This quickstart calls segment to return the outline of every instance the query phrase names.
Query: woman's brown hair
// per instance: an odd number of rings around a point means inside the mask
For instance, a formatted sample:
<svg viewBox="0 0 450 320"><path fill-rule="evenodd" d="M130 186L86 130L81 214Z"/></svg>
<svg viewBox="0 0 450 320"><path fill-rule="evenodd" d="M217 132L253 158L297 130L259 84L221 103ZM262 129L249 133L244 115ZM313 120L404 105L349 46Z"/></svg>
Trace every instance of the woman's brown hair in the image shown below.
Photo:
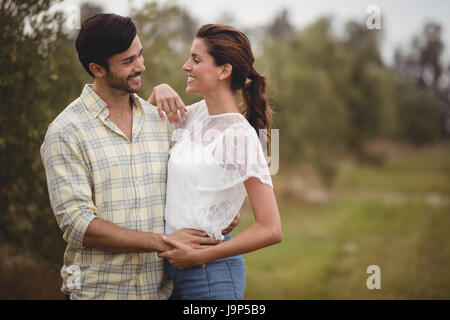
<svg viewBox="0 0 450 320"><path fill-rule="evenodd" d="M267 129L268 146L270 146L270 131L272 119L272 111L267 101L266 94L266 80L265 76L259 74L254 67L254 58L249 39L244 33L233 27L219 24L206 24L200 28L197 33L196 37L204 40L209 53L214 59L216 65L221 66L228 63L232 66L231 83L231 90L236 91L242 89L242 93L245 107L244 114L253 128L259 133L259 129Z"/></svg>

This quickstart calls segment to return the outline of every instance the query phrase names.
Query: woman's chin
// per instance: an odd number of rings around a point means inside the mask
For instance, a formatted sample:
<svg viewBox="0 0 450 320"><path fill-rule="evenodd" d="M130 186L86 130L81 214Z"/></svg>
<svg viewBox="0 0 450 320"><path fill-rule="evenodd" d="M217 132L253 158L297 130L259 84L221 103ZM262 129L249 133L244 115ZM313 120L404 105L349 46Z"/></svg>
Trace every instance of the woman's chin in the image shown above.
<svg viewBox="0 0 450 320"><path fill-rule="evenodd" d="M186 92L188 94L196 94L196 91L192 88L188 86L187 85Z"/></svg>

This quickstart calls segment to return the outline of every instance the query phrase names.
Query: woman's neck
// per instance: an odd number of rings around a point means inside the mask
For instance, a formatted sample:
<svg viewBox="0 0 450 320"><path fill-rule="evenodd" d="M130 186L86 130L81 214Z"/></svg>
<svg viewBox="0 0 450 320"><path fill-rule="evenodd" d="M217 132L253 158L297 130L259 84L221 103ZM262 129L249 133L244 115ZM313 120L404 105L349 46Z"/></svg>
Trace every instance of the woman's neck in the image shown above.
<svg viewBox="0 0 450 320"><path fill-rule="evenodd" d="M209 115L216 115L226 113L239 113L240 111L238 105L237 98L237 94L230 90L218 90L214 92L211 92L208 96L204 96L205 100L208 110Z"/></svg>

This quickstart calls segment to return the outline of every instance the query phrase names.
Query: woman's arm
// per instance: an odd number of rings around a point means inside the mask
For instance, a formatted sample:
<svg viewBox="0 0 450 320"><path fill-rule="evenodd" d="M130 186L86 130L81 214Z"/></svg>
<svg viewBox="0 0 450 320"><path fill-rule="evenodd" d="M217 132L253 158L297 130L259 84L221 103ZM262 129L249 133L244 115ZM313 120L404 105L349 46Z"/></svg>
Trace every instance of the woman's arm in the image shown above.
<svg viewBox="0 0 450 320"><path fill-rule="evenodd" d="M169 262L178 268L182 269L203 264L207 262L222 258L246 253L281 242L282 238L281 222L273 189L256 178L252 177L244 182L254 215L255 219L254 224L238 235L229 240L214 246L207 246L203 249L193 249L175 240L163 236L163 240L176 248L159 254L160 257L168 259Z"/></svg>
<svg viewBox="0 0 450 320"><path fill-rule="evenodd" d="M180 111L180 115L183 120L185 120L185 113L187 110L183 102L177 92L167 84L161 84L155 87L154 87L151 95L148 100L149 103L156 106L159 114L162 120L165 118L162 111L163 109L168 117L170 123L178 123L179 120L178 115L178 110Z"/></svg>

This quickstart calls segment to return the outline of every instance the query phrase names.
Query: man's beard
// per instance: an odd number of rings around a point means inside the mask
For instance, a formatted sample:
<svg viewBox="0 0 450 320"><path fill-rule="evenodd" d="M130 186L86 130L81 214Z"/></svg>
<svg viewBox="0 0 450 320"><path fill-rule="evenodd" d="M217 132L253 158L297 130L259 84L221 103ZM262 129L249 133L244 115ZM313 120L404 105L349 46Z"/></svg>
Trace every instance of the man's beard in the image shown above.
<svg viewBox="0 0 450 320"><path fill-rule="evenodd" d="M116 77L113 72L107 71L106 72L105 82L112 88L122 91L129 94L133 93L137 93L141 88L141 85L138 89L134 89L132 88L128 85L128 80L133 77L135 77L141 75L141 73L139 72L125 78Z"/></svg>

